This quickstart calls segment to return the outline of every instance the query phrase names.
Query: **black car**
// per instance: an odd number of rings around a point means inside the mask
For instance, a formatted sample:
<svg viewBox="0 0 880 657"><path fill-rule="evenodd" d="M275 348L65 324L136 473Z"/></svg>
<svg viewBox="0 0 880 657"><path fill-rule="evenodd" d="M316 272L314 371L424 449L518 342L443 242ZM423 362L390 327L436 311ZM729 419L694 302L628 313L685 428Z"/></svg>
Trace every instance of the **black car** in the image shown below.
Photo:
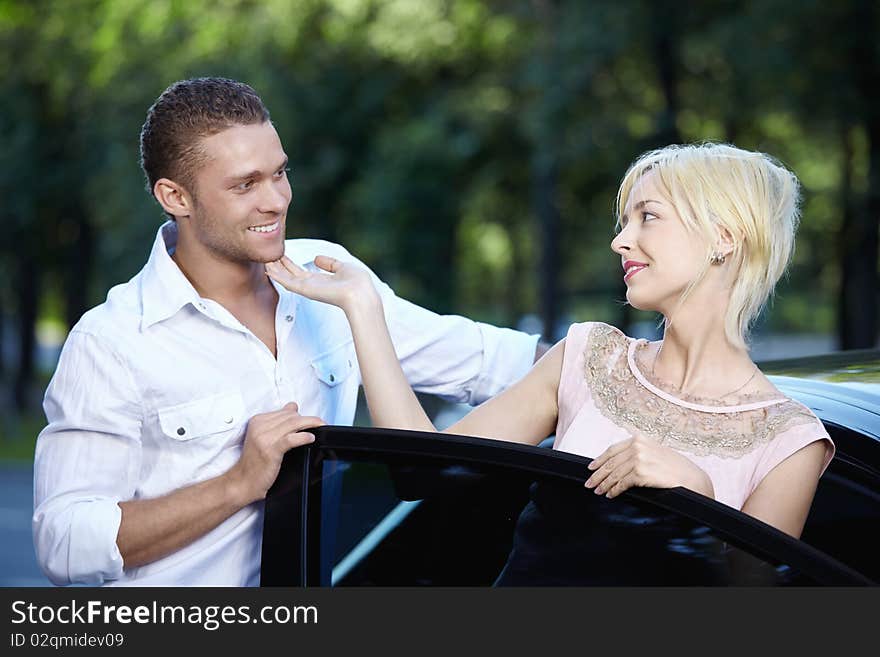
<svg viewBox="0 0 880 657"><path fill-rule="evenodd" d="M589 458L549 449L550 439L536 447L470 437L391 430L325 426L315 431L316 443L288 454L266 502L262 558L263 586L371 586L752 585L873 585L880 581L872 528L880 521L880 352L875 350L761 364L763 370L783 392L809 406L824 423L837 447L836 456L822 478L800 541L754 518L684 488L666 489L635 488L610 501L584 488Z"/></svg>

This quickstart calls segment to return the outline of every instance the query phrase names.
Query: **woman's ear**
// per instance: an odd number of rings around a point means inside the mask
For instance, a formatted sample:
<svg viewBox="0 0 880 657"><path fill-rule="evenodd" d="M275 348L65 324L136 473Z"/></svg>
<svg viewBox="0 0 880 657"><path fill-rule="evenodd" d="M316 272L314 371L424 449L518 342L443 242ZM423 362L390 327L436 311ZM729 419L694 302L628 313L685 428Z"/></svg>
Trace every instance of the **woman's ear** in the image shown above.
<svg viewBox="0 0 880 657"><path fill-rule="evenodd" d="M722 254L725 257L729 256L736 248L737 244L736 241L731 233L726 227L718 226L717 229L717 237L716 241L715 252Z"/></svg>
<svg viewBox="0 0 880 657"><path fill-rule="evenodd" d="M191 196L182 186L167 178L160 178L155 183L153 189L153 193L158 202L167 213L178 219L188 217L192 211L193 201Z"/></svg>

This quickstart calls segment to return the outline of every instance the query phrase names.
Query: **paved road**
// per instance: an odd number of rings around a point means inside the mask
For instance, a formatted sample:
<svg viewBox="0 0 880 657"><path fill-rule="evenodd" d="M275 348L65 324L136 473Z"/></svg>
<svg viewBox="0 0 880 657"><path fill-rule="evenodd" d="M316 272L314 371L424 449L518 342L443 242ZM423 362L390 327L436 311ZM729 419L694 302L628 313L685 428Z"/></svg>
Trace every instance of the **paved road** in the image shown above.
<svg viewBox="0 0 880 657"><path fill-rule="evenodd" d="M52 586L39 569L34 555L31 531L31 520L33 499L32 488L33 477L31 464L4 463L0 462L0 587L19 587Z"/></svg>

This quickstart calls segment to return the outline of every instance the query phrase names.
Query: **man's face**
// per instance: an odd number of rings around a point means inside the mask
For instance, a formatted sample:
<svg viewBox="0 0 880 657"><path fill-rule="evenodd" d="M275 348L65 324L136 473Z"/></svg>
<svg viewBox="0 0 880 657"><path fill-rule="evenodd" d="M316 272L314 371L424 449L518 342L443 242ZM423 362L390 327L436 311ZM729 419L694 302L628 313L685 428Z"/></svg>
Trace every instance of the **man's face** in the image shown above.
<svg viewBox="0 0 880 657"><path fill-rule="evenodd" d="M195 242L214 257L238 263L267 262L276 260L283 256L286 214L292 195L286 169L288 160L276 131L269 121L259 124L235 126L201 140L207 161L195 172L194 209L188 220Z"/></svg>

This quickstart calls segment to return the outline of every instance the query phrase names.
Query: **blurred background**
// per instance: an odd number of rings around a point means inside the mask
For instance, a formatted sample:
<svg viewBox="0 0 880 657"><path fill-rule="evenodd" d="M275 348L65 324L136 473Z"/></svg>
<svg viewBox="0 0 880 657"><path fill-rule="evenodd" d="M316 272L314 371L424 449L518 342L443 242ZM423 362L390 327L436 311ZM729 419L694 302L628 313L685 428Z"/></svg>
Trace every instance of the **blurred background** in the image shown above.
<svg viewBox="0 0 880 657"><path fill-rule="evenodd" d="M291 160L293 195L287 237L316 237L342 242L406 298L430 308L560 338L572 321L602 320L647 337L657 334L657 318L626 308L618 258L611 254L614 194L627 165L644 150L675 142L718 140L771 153L799 175L804 187L803 216L794 263L753 335L755 358L781 358L878 345L878 220L880 212L880 4L873 0L719 0L711 2L613 0L0 0L0 454L2 487L19 477L11 462L32 460L34 438L45 422L39 403L67 331L86 310L104 299L109 288L132 277L145 262L163 214L147 192L138 163L138 134L147 109L166 86L179 78L217 74L249 82L263 96ZM0 523L22 529L21 511L0 510Z"/></svg>

